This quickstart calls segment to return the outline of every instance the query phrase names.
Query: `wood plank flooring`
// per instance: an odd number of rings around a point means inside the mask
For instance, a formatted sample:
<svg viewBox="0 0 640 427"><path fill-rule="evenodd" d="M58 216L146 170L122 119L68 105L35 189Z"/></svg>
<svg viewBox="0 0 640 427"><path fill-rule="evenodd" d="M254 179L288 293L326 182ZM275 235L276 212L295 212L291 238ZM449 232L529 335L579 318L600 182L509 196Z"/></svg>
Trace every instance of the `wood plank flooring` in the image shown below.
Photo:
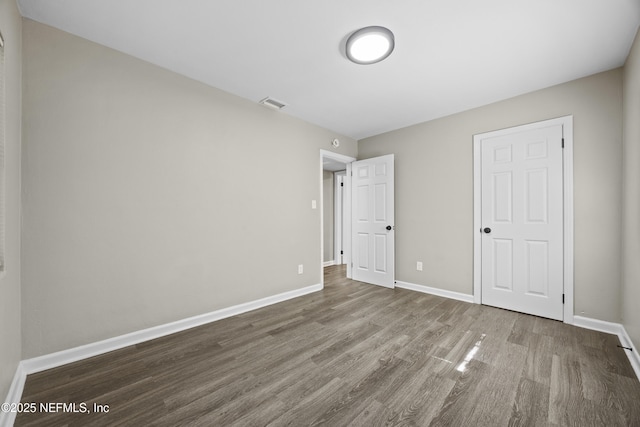
<svg viewBox="0 0 640 427"><path fill-rule="evenodd" d="M95 403L109 406L109 413L19 413L16 426L174 426L178 425L201 426L405 425L430 426L640 426L640 386L617 337L522 314L399 289L391 290L348 280L342 267L328 267L325 271L325 287L323 291L27 377L22 402L49 402L85 403L90 411Z"/></svg>

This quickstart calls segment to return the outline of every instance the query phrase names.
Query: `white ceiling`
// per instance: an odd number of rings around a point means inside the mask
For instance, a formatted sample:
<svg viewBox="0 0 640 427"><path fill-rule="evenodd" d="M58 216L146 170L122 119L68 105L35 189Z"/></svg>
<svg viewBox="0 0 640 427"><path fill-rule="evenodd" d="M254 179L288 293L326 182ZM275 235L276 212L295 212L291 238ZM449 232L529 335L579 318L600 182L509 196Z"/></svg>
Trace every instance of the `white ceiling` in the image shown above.
<svg viewBox="0 0 640 427"><path fill-rule="evenodd" d="M283 112L358 139L458 112L623 65L640 21L640 0L322 0L17 0L24 16L107 46L256 102L269 95L288 104ZM386 26L395 33L396 49L385 61L372 65L356 65L346 59L343 46L348 35L359 28L372 25Z"/></svg>
<svg viewBox="0 0 640 427"><path fill-rule="evenodd" d="M323 170L335 172L338 171L342 171L346 169L346 163L342 162L332 159L324 157L323 158Z"/></svg>

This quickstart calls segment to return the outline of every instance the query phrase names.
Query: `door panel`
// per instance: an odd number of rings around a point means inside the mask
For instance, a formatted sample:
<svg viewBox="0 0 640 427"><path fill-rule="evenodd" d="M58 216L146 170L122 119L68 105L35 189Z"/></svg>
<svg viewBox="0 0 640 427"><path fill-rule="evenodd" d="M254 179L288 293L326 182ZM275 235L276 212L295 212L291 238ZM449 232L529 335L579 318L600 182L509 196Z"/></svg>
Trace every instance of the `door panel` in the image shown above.
<svg viewBox="0 0 640 427"><path fill-rule="evenodd" d="M548 192L548 179L547 181L548 172L546 168L536 169L527 170L525 174L525 200L526 204L525 209L525 223L530 224L547 224L549 195Z"/></svg>
<svg viewBox="0 0 640 427"><path fill-rule="evenodd" d="M374 237L374 241L375 249L374 247L375 261L375 271L379 273L385 273L387 270L387 258L386 254L387 240L387 234L376 233Z"/></svg>
<svg viewBox="0 0 640 427"><path fill-rule="evenodd" d="M382 286L393 288L394 282L394 155L387 155L379 157L360 161L352 163L353 177L352 181L353 195L353 212L355 212L352 225L353 241L353 268L352 273L353 279ZM391 229L387 230L388 225Z"/></svg>
<svg viewBox="0 0 640 427"><path fill-rule="evenodd" d="M563 290L563 193L562 166L562 125L557 125L485 138L481 140L481 214L482 228L491 232L482 232L481 288L483 304L489 305L561 320L563 316L562 298Z"/></svg>
<svg viewBox="0 0 640 427"><path fill-rule="evenodd" d="M494 207L493 212L493 221L496 222L510 224L512 217L512 176L511 172L502 172L492 174L493 184Z"/></svg>
<svg viewBox="0 0 640 427"><path fill-rule="evenodd" d="M387 206L386 194L387 183L381 184L374 184L374 212L375 210L374 217L376 222L382 223L387 221L387 211L386 204Z"/></svg>
<svg viewBox="0 0 640 427"><path fill-rule="evenodd" d="M358 233L356 239L354 246L356 249L355 258L354 263L355 261L356 270L369 270L369 237L370 237L368 233Z"/></svg>
<svg viewBox="0 0 640 427"><path fill-rule="evenodd" d="M549 254L548 248L549 244L547 241L534 241L528 240L525 241L527 257L526 259L527 277L527 284L526 293L534 295L538 295L546 297L549 295L549 282L548 278L549 270L548 260Z"/></svg>
<svg viewBox="0 0 640 427"><path fill-rule="evenodd" d="M493 276L494 282L493 288L507 290L511 291L513 287L513 242L509 239L493 239L493 255L494 259L493 266L494 272Z"/></svg>
<svg viewBox="0 0 640 427"><path fill-rule="evenodd" d="M369 222L369 213L368 209L369 203L369 188L366 186L358 186L355 193L357 198L357 204L356 202L357 209L354 211L357 212L357 218L358 222Z"/></svg>

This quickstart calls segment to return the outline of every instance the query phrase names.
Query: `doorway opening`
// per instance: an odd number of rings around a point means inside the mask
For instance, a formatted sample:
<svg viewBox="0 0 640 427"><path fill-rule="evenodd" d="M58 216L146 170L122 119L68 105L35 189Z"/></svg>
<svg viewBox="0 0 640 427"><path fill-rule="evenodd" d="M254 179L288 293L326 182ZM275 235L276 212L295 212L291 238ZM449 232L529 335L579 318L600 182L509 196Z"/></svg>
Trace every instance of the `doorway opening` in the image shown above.
<svg viewBox="0 0 640 427"><path fill-rule="evenodd" d="M351 241L350 237L351 229L351 206L350 179L351 163L356 160L355 158L324 150L320 150L320 157L321 213L321 282L324 287L324 267L334 265L341 265L346 264L346 277L351 277Z"/></svg>

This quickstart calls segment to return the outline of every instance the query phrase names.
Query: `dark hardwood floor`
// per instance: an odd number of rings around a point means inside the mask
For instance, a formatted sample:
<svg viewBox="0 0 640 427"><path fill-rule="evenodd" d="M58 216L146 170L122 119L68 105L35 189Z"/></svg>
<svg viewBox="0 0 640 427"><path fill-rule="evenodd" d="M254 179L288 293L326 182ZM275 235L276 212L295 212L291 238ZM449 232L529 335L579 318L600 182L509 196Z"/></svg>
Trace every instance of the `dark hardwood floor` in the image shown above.
<svg viewBox="0 0 640 427"><path fill-rule="evenodd" d="M109 413L20 413L16 420L16 426L144 426L148 425L241 426L321 425L512 426L640 426L640 385L616 336L591 331L536 317L399 289L391 290L348 280L342 267L327 267L323 291L27 377L22 402L54 402L85 403L90 411L95 403L109 406Z"/></svg>

